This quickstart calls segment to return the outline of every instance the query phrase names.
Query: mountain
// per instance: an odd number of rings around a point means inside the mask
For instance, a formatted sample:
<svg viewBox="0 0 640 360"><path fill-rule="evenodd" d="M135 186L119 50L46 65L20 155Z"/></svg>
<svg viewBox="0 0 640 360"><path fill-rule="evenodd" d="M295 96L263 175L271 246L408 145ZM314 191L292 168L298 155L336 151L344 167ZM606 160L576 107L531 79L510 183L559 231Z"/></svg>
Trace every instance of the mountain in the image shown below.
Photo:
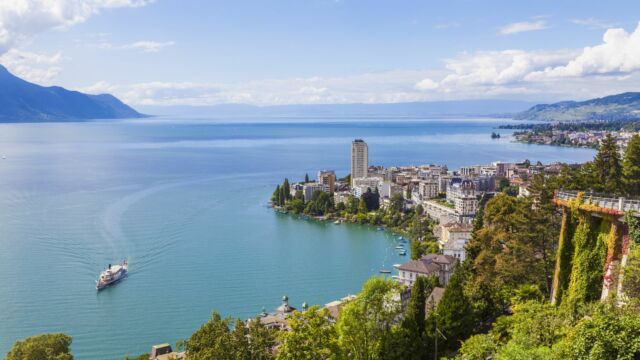
<svg viewBox="0 0 640 360"><path fill-rule="evenodd" d="M243 104L226 104L211 106L145 106L141 108L144 112L157 115L203 117L234 118L250 118L254 117L273 118L291 117L302 118L357 118L420 117L454 117L477 116L503 116L507 113L517 113L525 110L534 104L530 102L507 100L465 100L463 101L447 101L365 104L360 103L348 104L310 104L292 105L258 106Z"/></svg>
<svg viewBox="0 0 640 360"><path fill-rule="evenodd" d="M45 87L28 82L13 75L4 67L0 64L0 122L43 122L72 121L96 119L136 118L145 117L110 94L91 95L65 89L57 86Z"/></svg>
<svg viewBox="0 0 640 360"><path fill-rule="evenodd" d="M566 101L550 104L542 104L533 106L528 110L520 113L515 116L516 119L528 120L559 121L611 120L631 120L640 119L640 92L628 92L579 102L573 101Z"/></svg>

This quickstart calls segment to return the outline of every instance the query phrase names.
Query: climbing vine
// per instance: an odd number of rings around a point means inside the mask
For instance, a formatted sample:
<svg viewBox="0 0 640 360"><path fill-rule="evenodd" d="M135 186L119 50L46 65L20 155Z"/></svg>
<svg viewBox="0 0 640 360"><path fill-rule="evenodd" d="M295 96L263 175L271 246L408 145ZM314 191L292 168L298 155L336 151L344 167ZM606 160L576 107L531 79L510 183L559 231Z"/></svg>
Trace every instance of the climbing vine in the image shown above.
<svg viewBox="0 0 640 360"><path fill-rule="evenodd" d="M557 258L554 279L554 291L553 289L554 302L558 304L562 301L564 295L568 287L570 278L574 248L572 241L573 234L575 226L570 210L566 209L563 218L561 225L559 243L558 242Z"/></svg>
<svg viewBox="0 0 640 360"><path fill-rule="evenodd" d="M634 211L630 211L625 214L625 222L627 223L629 231L629 236L632 241L636 244L640 244L640 218L637 217Z"/></svg>
<svg viewBox="0 0 640 360"><path fill-rule="evenodd" d="M608 242L611 231L611 220L607 218L603 219L591 216L587 213L579 212L578 218L579 218L577 227L573 237L574 250L571 273L567 295L568 300L572 306L576 306L585 302L597 300L600 298L602 288L603 270L607 254Z"/></svg>

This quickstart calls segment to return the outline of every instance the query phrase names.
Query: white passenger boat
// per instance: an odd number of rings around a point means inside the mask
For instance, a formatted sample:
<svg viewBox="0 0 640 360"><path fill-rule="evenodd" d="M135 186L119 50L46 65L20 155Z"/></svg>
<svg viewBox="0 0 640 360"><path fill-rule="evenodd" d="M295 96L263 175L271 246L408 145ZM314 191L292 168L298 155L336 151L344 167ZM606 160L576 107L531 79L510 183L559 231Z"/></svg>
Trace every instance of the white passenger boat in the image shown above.
<svg viewBox="0 0 640 360"><path fill-rule="evenodd" d="M101 272L99 278L96 282L96 288L98 291L103 289L111 285L116 283L126 277L128 270L128 263L126 259L121 264L115 265L109 264L107 268Z"/></svg>

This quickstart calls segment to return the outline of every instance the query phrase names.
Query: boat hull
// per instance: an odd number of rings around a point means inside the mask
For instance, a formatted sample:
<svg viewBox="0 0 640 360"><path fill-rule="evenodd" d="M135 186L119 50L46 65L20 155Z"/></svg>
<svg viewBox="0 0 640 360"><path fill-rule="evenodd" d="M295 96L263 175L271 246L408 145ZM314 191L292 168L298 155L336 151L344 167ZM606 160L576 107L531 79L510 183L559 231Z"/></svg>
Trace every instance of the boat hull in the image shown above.
<svg viewBox="0 0 640 360"><path fill-rule="evenodd" d="M117 283L123 279L127 276L127 271L128 270L124 269L119 272L119 273L115 275L113 279L109 281L102 281L104 282L99 281L96 283L96 287L97 291L99 291L111 286Z"/></svg>

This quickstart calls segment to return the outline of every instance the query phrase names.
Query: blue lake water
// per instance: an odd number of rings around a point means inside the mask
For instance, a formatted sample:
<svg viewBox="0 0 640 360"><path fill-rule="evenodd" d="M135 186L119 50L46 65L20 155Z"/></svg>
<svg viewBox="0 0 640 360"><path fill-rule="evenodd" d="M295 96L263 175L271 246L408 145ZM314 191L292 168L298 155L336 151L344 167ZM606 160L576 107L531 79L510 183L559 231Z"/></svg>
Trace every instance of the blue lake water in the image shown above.
<svg viewBox="0 0 640 360"><path fill-rule="evenodd" d="M250 121L144 119L131 121L43 124L0 124L0 182L0 355L8 351L15 340L43 332L65 332L73 337L73 352L77 359L115 359L149 351L151 345L186 338L206 320L214 308L225 315L245 318L257 314L263 306L270 310L278 306L280 297L287 293L294 307L306 302L319 305L358 291L362 282L382 269L406 260L395 253L396 238L373 228L299 220L274 213L265 206L275 185L285 177L300 181L307 171L312 178L318 169L335 169L340 177L349 172L351 140L358 137L369 143L370 164L389 166L431 163L448 164L450 169L469 164L519 160L581 162L593 158L594 150L515 144L504 130L502 139L491 140L491 131L505 120L358 120L321 122L312 120ZM96 294L94 280L105 265L128 257L131 275L118 285Z"/></svg>

